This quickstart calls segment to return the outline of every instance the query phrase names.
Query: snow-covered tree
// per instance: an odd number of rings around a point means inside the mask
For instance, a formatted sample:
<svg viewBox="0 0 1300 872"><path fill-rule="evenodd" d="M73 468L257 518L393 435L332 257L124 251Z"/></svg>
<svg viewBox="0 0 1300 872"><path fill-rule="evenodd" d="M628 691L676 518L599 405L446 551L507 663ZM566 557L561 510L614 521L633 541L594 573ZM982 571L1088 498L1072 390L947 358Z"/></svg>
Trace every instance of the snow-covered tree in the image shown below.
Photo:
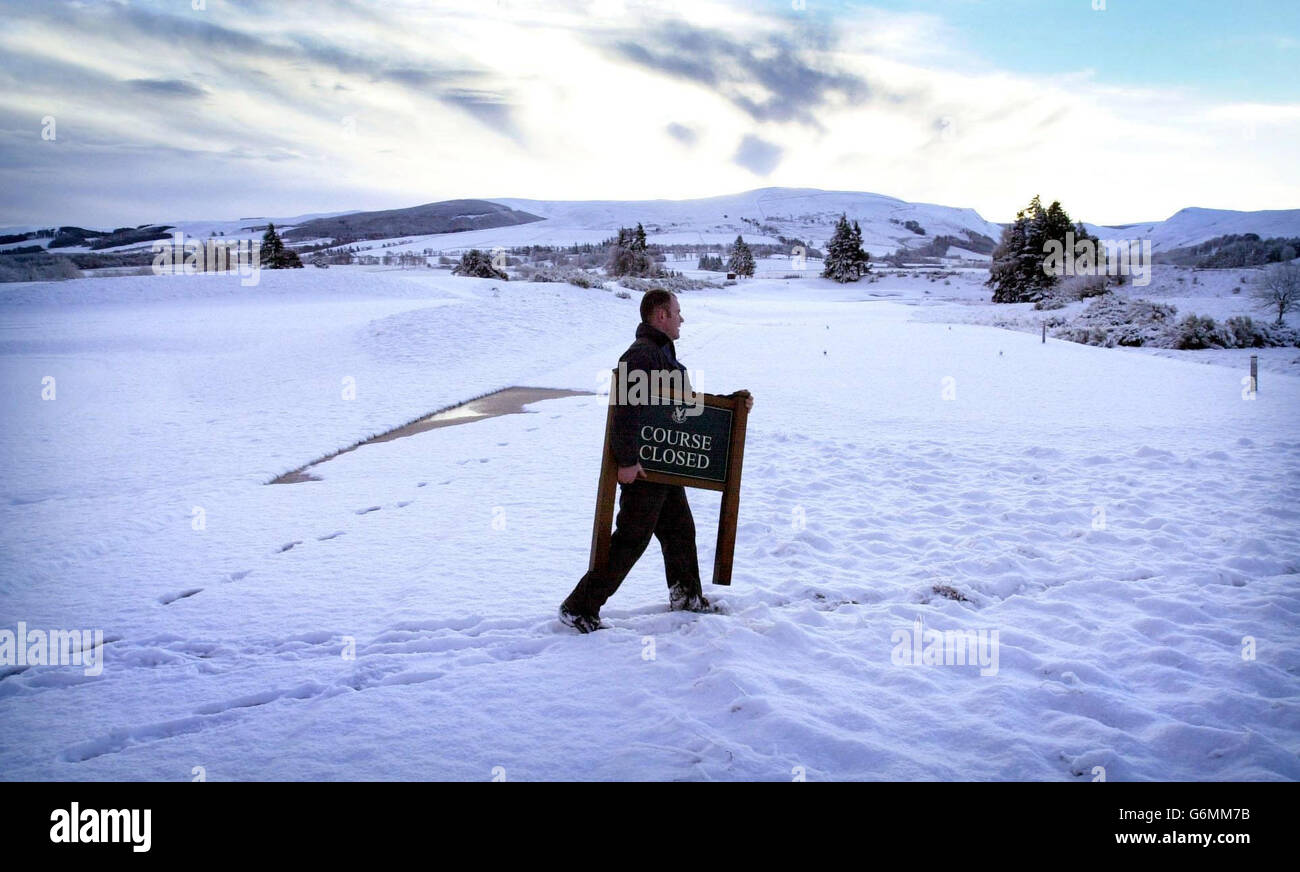
<svg viewBox="0 0 1300 872"><path fill-rule="evenodd" d="M851 261L858 277L870 272L869 265L869 257L862 245L862 231L856 218L852 225L850 252Z"/></svg>
<svg viewBox="0 0 1300 872"><path fill-rule="evenodd" d="M1044 210L1039 196L1035 195L1026 209L1019 210L1013 223L1004 228L1001 241L994 251L987 286L994 288L993 303L1038 302L1060 278L1043 268L1048 255L1048 241L1057 241L1064 250L1070 237L1074 237L1075 252L1079 251L1079 243L1088 240L1095 246L1100 245L1096 239L1086 233L1081 222L1076 226L1057 200Z"/></svg>
<svg viewBox="0 0 1300 872"><path fill-rule="evenodd" d="M1252 289L1251 295L1259 307L1270 312L1277 311L1275 326L1284 326L1284 318L1287 312L1300 307L1300 268L1294 262L1284 262L1268 268Z"/></svg>
<svg viewBox="0 0 1300 872"><path fill-rule="evenodd" d="M851 226L843 212L828 244L822 276L843 283L858 280L865 272L869 272L869 259L861 244L862 240L861 230L856 219Z"/></svg>
<svg viewBox="0 0 1300 872"><path fill-rule="evenodd" d="M268 227L263 236L259 253L260 265L270 269L299 268L304 267L298 254L294 251L285 247L281 238L276 232L273 223L268 223Z"/></svg>
<svg viewBox="0 0 1300 872"><path fill-rule="evenodd" d="M611 246L606 268L608 274L615 277L624 276L653 277L658 274L658 269L649 253L644 230L639 222L635 228L619 228L617 238L608 242Z"/></svg>
<svg viewBox="0 0 1300 872"><path fill-rule="evenodd" d="M491 253L477 249L472 249L463 254L460 261L452 270L452 275L498 279L504 281L508 280L508 275L493 265Z"/></svg>
<svg viewBox="0 0 1300 872"><path fill-rule="evenodd" d="M724 270L724 265L720 255L711 255L707 253L700 256L696 269L720 272Z"/></svg>
<svg viewBox="0 0 1300 872"><path fill-rule="evenodd" d="M751 250L739 234L732 247L727 265L728 271L741 275L752 277L755 271L755 262Z"/></svg>

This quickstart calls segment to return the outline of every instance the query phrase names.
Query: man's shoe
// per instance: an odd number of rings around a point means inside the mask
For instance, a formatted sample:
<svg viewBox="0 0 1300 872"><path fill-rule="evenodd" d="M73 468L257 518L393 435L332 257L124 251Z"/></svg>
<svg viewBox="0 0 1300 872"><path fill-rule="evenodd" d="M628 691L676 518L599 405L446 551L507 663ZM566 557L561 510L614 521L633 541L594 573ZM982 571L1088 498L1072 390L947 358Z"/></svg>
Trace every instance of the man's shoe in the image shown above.
<svg viewBox="0 0 1300 872"><path fill-rule="evenodd" d="M669 588L670 610L678 611L707 612L712 610L709 602L700 591L688 589L685 585L675 585Z"/></svg>
<svg viewBox="0 0 1300 872"><path fill-rule="evenodd" d="M570 612L562 605L559 610L559 619L562 624L572 628L583 634L589 633L604 627L598 616L584 615Z"/></svg>

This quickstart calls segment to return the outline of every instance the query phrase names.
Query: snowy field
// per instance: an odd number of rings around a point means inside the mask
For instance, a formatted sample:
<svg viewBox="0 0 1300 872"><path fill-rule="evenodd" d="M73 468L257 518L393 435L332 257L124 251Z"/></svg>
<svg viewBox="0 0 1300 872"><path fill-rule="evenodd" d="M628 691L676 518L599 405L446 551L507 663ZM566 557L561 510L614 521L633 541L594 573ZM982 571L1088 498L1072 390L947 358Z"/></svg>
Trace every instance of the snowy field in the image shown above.
<svg viewBox="0 0 1300 872"><path fill-rule="evenodd" d="M1096 780L1167 780L1300 779L1300 376L1272 372L1254 399L1243 396L1242 366L1091 347L965 321L988 292L900 279L838 287L822 280L764 280L683 295L679 354L702 391L753 391L732 587L704 587L726 614L670 614L656 542L603 612L610 629L583 637L559 626L554 610L585 569L606 407L599 394L544 401L514 414L359 448L312 469L321 481L265 486L273 476L432 411L508 385L594 390L632 338L638 303L601 289L452 278L443 272L340 268L263 273L256 288L224 275L123 277L0 287L0 375L5 425L0 434L0 628L103 630L103 672L66 665L0 666L0 779L85 779L209 780L486 779L847 780ZM996 632L995 659L980 666L897 662L918 621L929 631ZM719 495L691 490L703 574L711 574Z"/></svg>

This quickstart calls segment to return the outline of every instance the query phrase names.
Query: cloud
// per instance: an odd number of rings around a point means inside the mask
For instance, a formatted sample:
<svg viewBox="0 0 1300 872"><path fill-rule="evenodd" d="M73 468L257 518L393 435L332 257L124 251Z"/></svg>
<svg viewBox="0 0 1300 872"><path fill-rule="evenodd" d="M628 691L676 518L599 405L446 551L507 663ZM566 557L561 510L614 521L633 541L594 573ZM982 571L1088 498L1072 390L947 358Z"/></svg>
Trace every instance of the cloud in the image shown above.
<svg viewBox="0 0 1300 872"><path fill-rule="evenodd" d="M698 139L698 134L694 129L676 122L667 124L666 131L677 140L687 146L694 146Z"/></svg>
<svg viewBox="0 0 1300 872"><path fill-rule="evenodd" d="M806 60L806 46L796 43L784 32L757 33L748 39L732 37L723 31L700 27L683 20L666 20L655 23L633 36L623 31L592 31L589 38L619 59L670 76L706 86L760 122L794 122L825 132L817 113L826 106L861 105L870 99L873 91L864 78L852 73L819 68ZM800 32L809 34L815 46L824 45L830 37L815 27L806 27Z"/></svg>
<svg viewBox="0 0 1300 872"><path fill-rule="evenodd" d="M447 104L463 110L482 123L514 141L522 147L527 147L528 143L514 116L514 108L503 101L500 95L479 91L454 89L439 95L439 99Z"/></svg>
<svg viewBox="0 0 1300 872"><path fill-rule="evenodd" d="M200 87L181 80L171 79L130 79L123 83L138 91L161 96L194 97L207 96L207 91Z"/></svg>
<svg viewBox="0 0 1300 872"><path fill-rule="evenodd" d="M0 184L11 221L92 222L84 208L117 225L171 217L409 206L411 189L425 199L494 196L548 199L677 198L739 191L761 176L764 184L874 191L913 200L975 206L988 218L1008 218L1037 189L1093 221L1168 213L1188 203L1187 179L1196 178L1195 203L1238 208L1290 207L1297 193L1293 156L1300 111L1285 95L1272 104L1251 90L1232 101L1210 101L1144 80L1102 81L1086 72L1018 73L972 50L945 3L924 14L859 5L716 2L502 2L445 7L413 2L207 0L206 12L172 0L30 3L0 0L0 134ZM170 184L161 180L228 178L243 178L243 187ZM40 120L50 114L58 121L58 142L39 139ZM1077 156L1078 172L1062 171L1062 155Z"/></svg>
<svg viewBox="0 0 1300 872"><path fill-rule="evenodd" d="M765 176L771 173L780 162L783 154L783 149L776 145L751 134L747 134L739 146L732 160L737 164L760 176Z"/></svg>
<svg viewBox="0 0 1300 872"><path fill-rule="evenodd" d="M496 77L490 68L476 68L461 64L440 66L415 56L404 62L380 45L371 55L342 46L335 40L310 32L311 20L274 19L280 29L275 38L210 21L206 14L191 15L156 12L146 8L111 4L88 8L69 2L60 13L49 7L24 7L20 14L25 21L78 33L77 39L114 42L148 58L150 52L142 46L155 45L170 52L180 51L215 60L231 78L243 79L243 89L253 88L282 102L293 102L288 85L273 74L260 73L259 66L286 66L368 78L371 82L391 84L414 96L466 110L472 118L522 145L527 145L511 109L512 98L504 89L492 87ZM129 80L134 88L160 95L195 96L204 93L200 88L169 77L142 77ZM381 17L373 23L379 30L402 27L400 20L384 21ZM227 20L252 24L247 16L227 16ZM351 4L333 4L337 10L353 9ZM262 4L246 4L256 10Z"/></svg>

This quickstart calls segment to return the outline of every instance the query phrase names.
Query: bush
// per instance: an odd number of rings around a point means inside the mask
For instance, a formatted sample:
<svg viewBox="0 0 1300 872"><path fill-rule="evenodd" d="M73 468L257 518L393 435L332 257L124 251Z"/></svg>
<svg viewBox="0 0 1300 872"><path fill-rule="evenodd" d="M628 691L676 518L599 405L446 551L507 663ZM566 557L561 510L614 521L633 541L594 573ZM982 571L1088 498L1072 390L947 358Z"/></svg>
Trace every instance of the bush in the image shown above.
<svg viewBox="0 0 1300 872"><path fill-rule="evenodd" d="M1160 347L1170 347L1170 336L1177 311L1174 306L1141 299L1128 301L1110 293L1096 299L1073 321L1053 333L1056 337L1086 344L1112 347L1116 345L1133 346L1153 345Z"/></svg>
<svg viewBox="0 0 1300 872"><path fill-rule="evenodd" d="M452 275L508 280L507 274L493 266L490 253L476 249L472 249L463 254L459 263L452 270Z"/></svg>
<svg viewBox="0 0 1300 872"><path fill-rule="evenodd" d="M1182 349L1229 348L1250 348L1284 346L1300 346L1300 331L1256 322L1248 316L1233 316L1220 325L1210 317L1191 314L1177 324L1173 347Z"/></svg>
<svg viewBox="0 0 1300 872"><path fill-rule="evenodd" d="M537 267L525 265L516 269L515 280L538 282L565 282L582 288L600 288L604 286L605 279L600 276L583 270L570 267L555 267L549 266Z"/></svg>
<svg viewBox="0 0 1300 872"><path fill-rule="evenodd" d="M65 257L43 255L8 258L0 258L0 283L59 280L81 278L81 272L71 260Z"/></svg>
<svg viewBox="0 0 1300 872"><path fill-rule="evenodd" d="M630 289L644 292L654 288L661 288L675 293L679 291L722 287L718 283L678 276L674 277L663 277L651 279L625 276L619 280L619 284Z"/></svg>
<svg viewBox="0 0 1300 872"><path fill-rule="evenodd" d="M1211 317L1191 314L1178 323L1174 340L1174 347L1180 349L1226 348L1231 341Z"/></svg>
<svg viewBox="0 0 1300 872"><path fill-rule="evenodd" d="M1226 320L1224 327L1231 342L1230 347L1244 348L1251 347L1264 347L1266 343L1265 338L1249 316L1233 316Z"/></svg>

